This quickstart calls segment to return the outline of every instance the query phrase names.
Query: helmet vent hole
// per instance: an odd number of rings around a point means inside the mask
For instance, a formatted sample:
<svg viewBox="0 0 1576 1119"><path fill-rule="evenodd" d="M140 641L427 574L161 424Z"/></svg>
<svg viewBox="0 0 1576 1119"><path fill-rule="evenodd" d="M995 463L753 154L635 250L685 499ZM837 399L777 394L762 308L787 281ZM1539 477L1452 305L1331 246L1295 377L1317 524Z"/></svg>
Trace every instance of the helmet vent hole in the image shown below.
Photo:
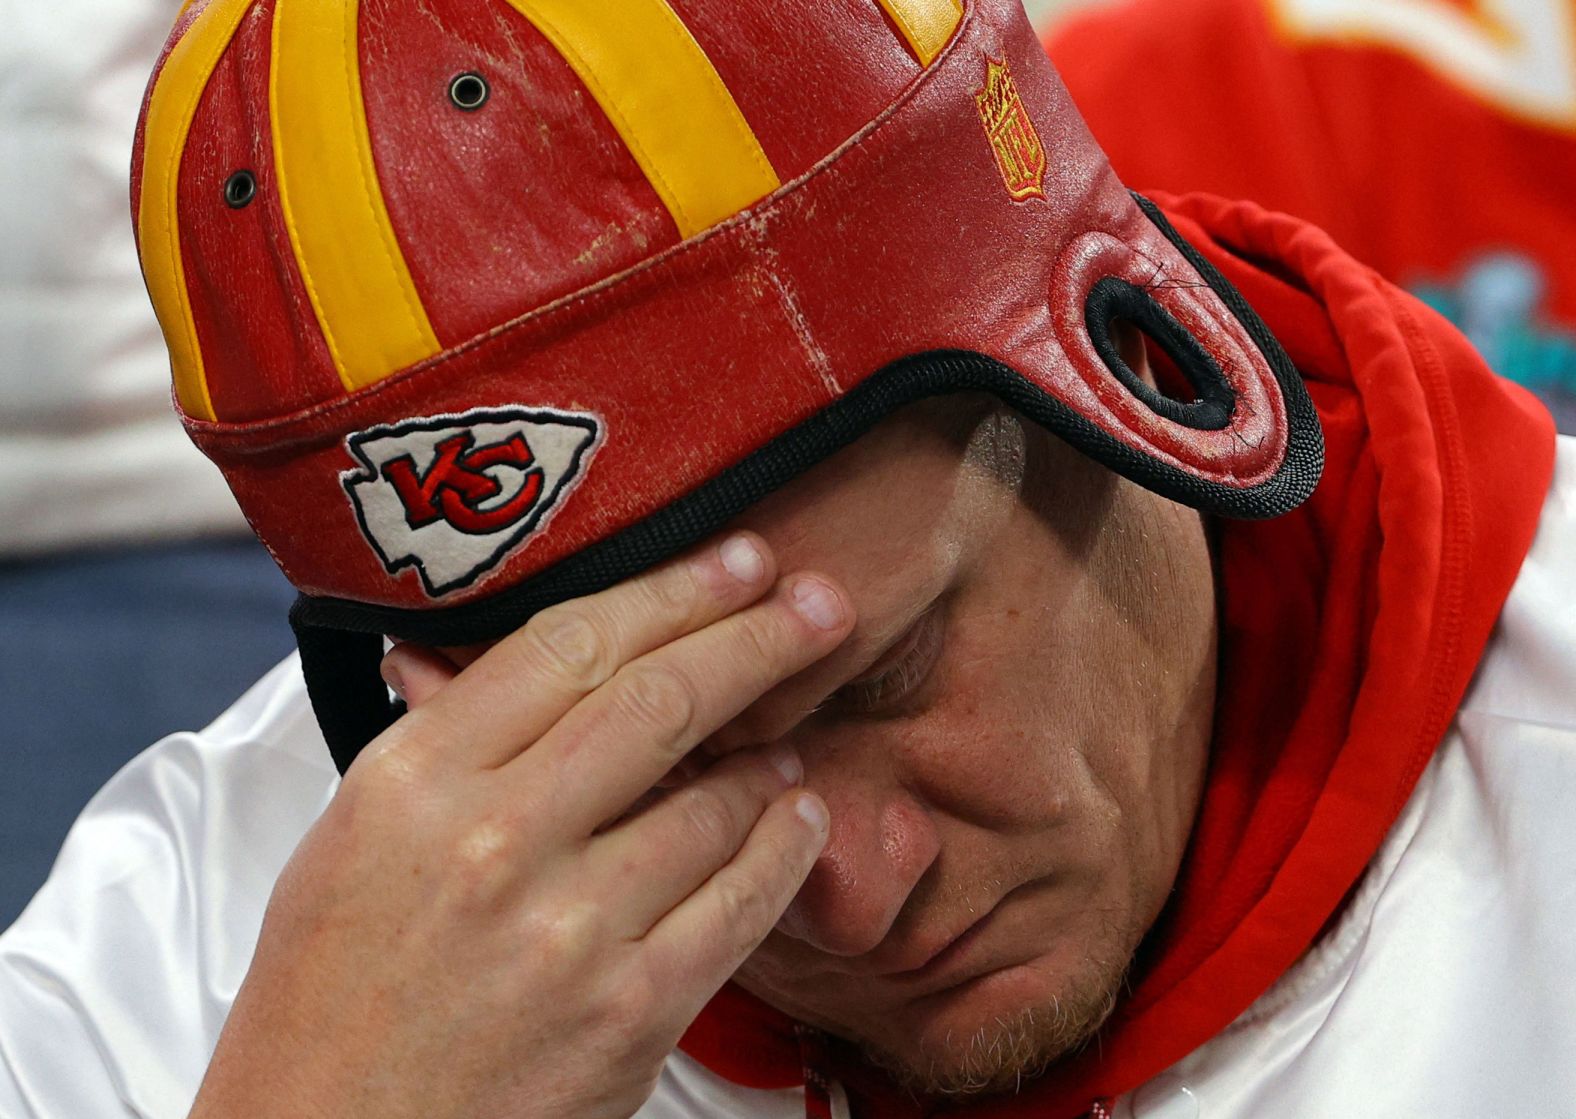
<svg viewBox="0 0 1576 1119"><path fill-rule="evenodd" d="M490 99L490 86L483 76L474 72L466 72L455 76L449 84L448 95L455 107L463 111L472 112L481 108Z"/></svg>
<svg viewBox="0 0 1576 1119"><path fill-rule="evenodd" d="M257 182L254 174L248 170L239 170L230 175L225 182L223 192L226 204L233 209L242 209L251 203L257 192Z"/></svg>

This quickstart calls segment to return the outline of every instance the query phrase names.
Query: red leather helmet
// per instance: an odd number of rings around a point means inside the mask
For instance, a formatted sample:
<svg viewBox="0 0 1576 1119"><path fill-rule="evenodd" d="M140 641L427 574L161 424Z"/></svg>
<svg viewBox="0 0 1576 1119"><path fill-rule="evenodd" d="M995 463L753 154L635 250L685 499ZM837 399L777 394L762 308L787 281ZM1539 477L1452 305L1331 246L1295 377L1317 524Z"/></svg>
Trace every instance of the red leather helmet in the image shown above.
<svg viewBox="0 0 1576 1119"><path fill-rule="evenodd" d="M546 605L608 586L697 540L907 402L943 392L987 390L1114 470L1170 498L1228 517L1273 517L1300 504L1320 476L1323 438L1299 377L1257 317L1151 205L1122 188L1073 107L1015 0L197 0L184 10L148 90L133 172L133 206L146 279L171 351L177 403L194 441L222 469L250 522L302 596L293 615L316 713L341 768L392 716L377 669L382 635L459 644L500 636ZM1150 389L1122 362L1108 331L1117 316L1137 322L1192 386L1174 398Z"/></svg>

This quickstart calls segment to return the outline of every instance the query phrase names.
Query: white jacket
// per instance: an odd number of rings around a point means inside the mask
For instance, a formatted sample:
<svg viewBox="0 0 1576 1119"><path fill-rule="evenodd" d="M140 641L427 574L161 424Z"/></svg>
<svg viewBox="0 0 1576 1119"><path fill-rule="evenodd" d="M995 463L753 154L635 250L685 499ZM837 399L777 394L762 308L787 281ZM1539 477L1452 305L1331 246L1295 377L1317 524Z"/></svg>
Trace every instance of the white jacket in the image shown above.
<svg viewBox="0 0 1576 1119"><path fill-rule="evenodd" d="M1576 1117L1576 440L1565 438L1537 537L1459 716L1337 924L1229 1029L1115 1107L1116 1119L1298 1119ZM90 804L73 830L48 883L17 924L0 938L0 1116L4 1119L177 1119L187 1113L250 956L274 879L301 836L334 793L336 781L293 659L282 664L204 733L169 737L134 760ZM639 1119L804 1116L803 1090L756 1091L730 1084L677 1053Z"/></svg>
<svg viewBox="0 0 1576 1119"><path fill-rule="evenodd" d="M143 91L182 0L0 0L0 267L0 520L0 557L9 558L50 549L221 532L239 535L246 527L217 470L192 447L170 405L170 361L140 274L131 221L128 183L135 125Z"/></svg>

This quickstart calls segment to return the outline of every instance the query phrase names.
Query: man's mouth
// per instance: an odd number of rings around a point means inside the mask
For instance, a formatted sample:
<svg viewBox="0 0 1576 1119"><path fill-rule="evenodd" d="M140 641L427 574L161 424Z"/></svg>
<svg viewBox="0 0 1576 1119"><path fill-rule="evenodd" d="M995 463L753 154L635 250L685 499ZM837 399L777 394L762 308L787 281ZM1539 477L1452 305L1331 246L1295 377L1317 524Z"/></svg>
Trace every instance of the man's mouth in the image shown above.
<svg viewBox="0 0 1576 1119"><path fill-rule="evenodd" d="M908 960L899 960L897 965L871 973L872 977L916 995L935 993L998 969L1021 961L1021 953L1014 955L991 943L991 935L1008 901L1038 883L1024 883L1002 897L969 925L922 953L908 953Z"/></svg>
<svg viewBox="0 0 1576 1119"><path fill-rule="evenodd" d="M963 965L973 944L977 943L984 933L995 911L995 907L946 943L928 959L917 967L901 969L881 974L881 978L899 982L919 982L934 978L939 974Z"/></svg>

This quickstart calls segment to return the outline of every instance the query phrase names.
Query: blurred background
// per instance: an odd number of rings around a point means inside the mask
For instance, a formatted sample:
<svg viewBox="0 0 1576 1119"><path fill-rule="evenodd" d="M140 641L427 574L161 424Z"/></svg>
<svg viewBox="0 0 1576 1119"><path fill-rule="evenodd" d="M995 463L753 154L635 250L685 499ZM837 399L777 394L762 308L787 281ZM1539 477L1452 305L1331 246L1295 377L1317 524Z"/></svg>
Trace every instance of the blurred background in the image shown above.
<svg viewBox="0 0 1576 1119"><path fill-rule="evenodd" d="M170 410L166 356L140 280L129 224L127 184L132 132L144 84L181 0L0 0L0 343L0 929L11 922L41 883L72 819L95 790L131 755L170 731L202 727L293 646L285 618L293 594L249 534L216 473L190 446ZM1576 431L1576 8L1570 0L1028 0L1027 6L1078 103L1125 181L1137 189L1206 190L1292 212L1326 228L1346 248L1456 322L1498 370L1543 396L1566 431Z"/></svg>
<svg viewBox="0 0 1576 1119"><path fill-rule="evenodd" d="M1089 7L1096 3L1111 2L1111 0L1026 0L1025 9L1038 28L1048 28L1050 21L1062 12L1078 7Z"/></svg>
<svg viewBox="0 0 1576 1119"><path fill-rule="evenodd" d="M170 407L168 359L140 275L130 224L128 189L132 137L143 89L182 0L67 0L46 4L0 2L0 238L0 929L10 923L41 884L72 820L93 793L133 754L171 731L203 726L292 647L285 615L294 596L244 524L216 470L191 447Z"/></svg>

